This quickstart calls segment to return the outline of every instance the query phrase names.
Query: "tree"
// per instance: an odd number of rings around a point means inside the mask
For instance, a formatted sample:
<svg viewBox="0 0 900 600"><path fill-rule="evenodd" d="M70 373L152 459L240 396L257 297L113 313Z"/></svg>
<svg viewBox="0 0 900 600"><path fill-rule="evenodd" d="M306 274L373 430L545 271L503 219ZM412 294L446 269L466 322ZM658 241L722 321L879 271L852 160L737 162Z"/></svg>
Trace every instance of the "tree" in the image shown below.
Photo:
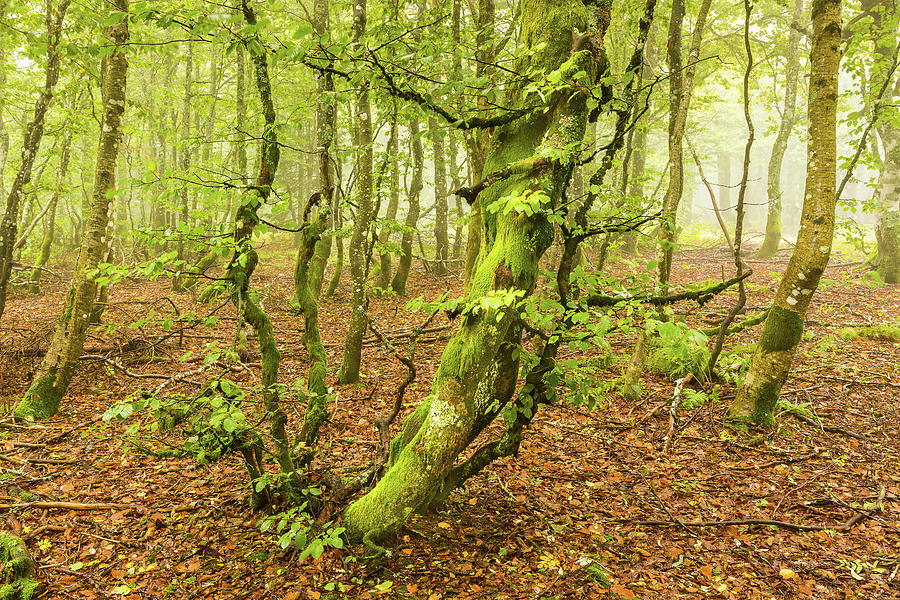
<svg viewBox="0 0 900 600"><path fill-rule="evenodd" d="M518 72L546 72L550 81L560 82L544 106L495 129L484 167L486 173L502 172L506 175L485 186L476 199L482 214L481 246L460 326L447 344L429 396L406 421L400 434L392 441L389 467L376 487L345 510L344 522L351 537L371 544L400 527L412 512L427 505L449 475L457 457L497 415L514 393L519 365L515 352L523 329L515 303L534 288L538 273L538 262L554 238L550 214L559 204L578 156L589 114L588 97L605 58L602 48L603 36L610 21L610 5L604 1L576 5L558 0L537 0L522 5L521 39L527 51L519 61ZM507 106L525 109L532 101L521 83L508 91ZM531 198L538 209L531 214L518 210L496 210L511 198ZM572 41L572 30L584 33Z"/></svg>
<svg viewBox="0 0 900 600"><path fill-rule="evenodd" d="M90 211L84 231L81 247L62 313L53 334L49 348L41 363L27 392L14 411L17 418L46 419L55 414L72 378L83 348L91 311L97 291L97 269L100 262L108 254L112 233L112 216L116 177L116 165L122 133L122 118L126 105L126 81L128 64L124 48L129 39L128 20L122 17L128 10L128 0L113 0L110 5L110 14L115 23L107 28L106 35L113 47L111 53L102 60L101 77L103 111Z"/></svg>
<svg viewBox="0 0 900 600"><path fill-rule="evenodd" d="M784 157L792 131L799 119L796 113L796 103L800 66L800 31L795 27L790 27L785 55L785 76L784 105L777 135L773 145L768 166L767 187L768 205L764 239L758 251L758 256L767 258L774 256L780 243L782 230L781 173ZM794 10L792 18L794 23L799 23L803 12L803 0L795 0Z"/></svg>
<svg viewBox="0 0 900 600"><path fill-rule="evenodd" d="M833 236L836 199L836 121L841 31L841 0L815 0L812 5L813 32L810 59L810 83L808 107L809 137L807 152L807 174L802 217L796 246L768 314L748 372L729 411L730 418L749 421L766 426L774 425L774 410L802 335L806 311L829 260Z"/></svg>
<svg viewBox="0 0 900 600"><path fill-rule="evenodd" d="M373 177L372 118L367 85L363 84L357 92L356 103L358 199L353 232L349 247L352 286L351 317L349 328L345 341L343 357L338 376L339 383L356 383L359 379L359 374L363 339L368 325L368 297L366 287L366 279L369 256L368 236L373 218L373 206L372 191ZM352 42L358 51L366 29L366 0L357 0L353 6Z"/></svg>
<svg viewBox="0 0 900 600"><path fill-rule="evenodd" d="M44 86L36 103L32 119L29 123L24 134L20 166L6 200L5 212L0 224L0 318L2 318L6 303L9 282L12 271L13 251L17 237L19 214L25 195L26 186L30 183L35 159L38 153L43 135L46 115L53 97L53 91L59 77L60 61L58 50L62 38L63 22L71 0L61 0L55 11L52 0L47 0L45 7L45 29L47 48L47 57ZM3 157L5 162L6 149Z"/></svg>
<svg viewBox="0 0 900 600"><path fill-rule="evenodd" d="M879 209L875 230L877 244L875 257L872 262L884 282L893 284L900 283L900 112L895 105L884 105L879 98L874 108L877 120L875 127L883 148L883 152L875 196L875 202ZM891 84L890 77L894 76L897 65L897 50L898 22L900 14L893 3L881 2L880 10L873 11L873 28L874 55L873 76L868 87L877 91L886 84L891 88L890 96L896 97L900 92L900 78Z"/></svg>

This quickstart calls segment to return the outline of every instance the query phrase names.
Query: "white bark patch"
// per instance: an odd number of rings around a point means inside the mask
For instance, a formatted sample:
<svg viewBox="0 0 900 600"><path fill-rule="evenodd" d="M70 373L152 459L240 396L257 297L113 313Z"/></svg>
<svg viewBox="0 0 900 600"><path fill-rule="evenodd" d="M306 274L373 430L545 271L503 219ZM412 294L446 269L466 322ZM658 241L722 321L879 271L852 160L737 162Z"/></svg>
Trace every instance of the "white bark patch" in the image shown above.
<svg viewBox="0 0 900 600"><path fill-rule="evenodd" d="M787 303L792 306L796 305L798 302L798 300L796 298L792 297L787 297L786 300Z"/></svg>
<svg viewBox="0 0 900 600"><path fill-rule="evenodd" d="M804 273L799 271L797 275L800 280L806 280L806 277Z"/></svg>
<svg viewBox="0 0 900 600"><path fill-rule="evenodd" d="M829 251L829 246L824 246L824 245L819 247L819 250L824 253Z"/></svg>

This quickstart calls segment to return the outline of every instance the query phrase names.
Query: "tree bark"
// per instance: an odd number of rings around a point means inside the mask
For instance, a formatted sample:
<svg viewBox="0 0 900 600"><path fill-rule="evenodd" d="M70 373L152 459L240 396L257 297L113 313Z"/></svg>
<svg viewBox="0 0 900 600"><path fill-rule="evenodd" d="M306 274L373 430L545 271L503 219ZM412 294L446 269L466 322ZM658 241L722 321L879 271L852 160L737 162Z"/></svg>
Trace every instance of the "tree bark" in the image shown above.
<svg viewBox="0 0 900 600"><path fill-rule="evenodd" d="M0 318L2 318L7 298L8 286L12 271L13 251L17 236L19 214L25 195L25 189L31 180L34 161L39 150L44 131L46 114L53 97L53 91L59 77L60 63L58 48L61 39L63 21L71 0L61 0L54 12L52 0L47 0L45 12L47 55L44 86L36 103L32 119L27 126L24 135L20 166L6 199L5 213L0 223Z"/></svg>
<svg viewBox="0 0 900 600"><path fill-rule="evenodd" d="M814 292L829 260L833 236L836 199L836 112L838 93L838 69L840 60L841 18L841 0L815 0L812 5L813 36L810 57L810 83L808 113L809 124L806 186L800 229L796 246L767 317L748 373L729 412L730 418L750 421L765 426L774 425L774 410L802 335L805 315Z"/></svg>
<svg viewBox="0 0 900 600"><path fill-rule="evenodd" d="M700 49L705 22L712 0L702 0L695 23L687 66L682 66L682 24L684 17L684 0L674 0L668 36L668 64L670 75L669 101L670 105L669 132L669 184L663 204L662 220L659 228L658 283L661 293L665 293L669 284L672 258L674 249L676 225L675 220L683 189L683 140L693 88L693 81ZM682 79L682 68L685 74Z"/></svg>
<svg viewBox="0 0 900 600"><path fill-rule="evenodd" d="M435 261L432 272L439 275L447 273L446 262L448 258L449 245L448 224L447 177L444 134L439 125L436 118L432 116L429 120L429 127L432 140L434 175L435 222L434 226L435 242Z"/></svg>
<svg viewBox="0 0 900 600"><path fill-rule="evenodd" d="M517 71L530 72L543 68L548 73L559 70L560 88L547 99L548 109L496 129L484 168L485 172L496 172L515 163L532 161L536 168L515 172L480 192L477 202L484 208L508 196L519 196L538 189L546 197L538 211L530 215L516 211L483 212L482 248L460 327L447 344L429 397L412 413L391 445L390 467L374 489L346 509L343 521L351 538L371 544L400 527L412 512L424 506L439 492L457 457L509 400L514 390L518 373L517 347L521 331L519 312L510 302L484 302L489 298L520 297L531 292L537 279L539 260L554 238L547 212L556 208L568 184L584 134L588 114L585 88L571 85L575 74L583 70L592 82L602 54L602 36L610 19L609 4L585 6L557 0L537 0L522 5L521 40L531 54L525 54ZM585 49L572 49L572 30L591 32ZM507 106L521 106L523 101L518 85L508 89ZM552 148L554 160L542 159L539 148ZM599 32L590 30L589 21L597 24Z"/></svg>
<svg viewBox="0 0 900 600"><path fill-rule="evenodd" d="M781 172L783 160L793 129L797 122L796 105L800 66L799 61L800 32L795 27L790 27L786 52L784 106L778 132L774 142L768 166L767 187L768 204L764 239L757 253L758 257L767 258L774 256L780 243L782 230ZM795 0L793 22L799 23L802 17L804 0Z"/></svg>
<svg viewBox="0 0 900 600"><path fill-rule="evenodd" d="M107 28L106 34L113 47L112 52L105 58L101 73L103 112L90 212L85 227L81 247L70 284L62 314L55 329L47 352L26 394L14 411L17 418L46 419L56 414L82 353L91 311L97 291L97 284L94 278L97 266L108 253L112 229L113 201L110 192L115 189L116 165L122 133L122 118L126 105L127 59L124 52L129 36L128 19L123 19ZM128 0L112 0L111 14L128 12Z"/></svg>
<svg viewBox="0 0 900 600"><path fill-rule="evenodd" d="M880 106L876 110L893 111L893 118L878 115L876 130L882 143L883 154L875 196L876 205L880 207L875 229L876 239L876 257L873 262L883 282L893 284L900 283L900 127L897 123L897 106ZM898 13L893 3L882 1L882 10L873 12L873 32L878 38L875 44L875 76L869 87L875 90L881 88L895 58L892 48L896 43L898 28ZM891 96L896 97L900 92L900 79L892 85Z"/></svg>
<svg viewBox="0 0 900 600"><path fill-rule="evenodd" d="M39 255L31 275L31 291L39 294L42 269L47 263L50 257L56 229L56 209L67 177L70 158L70 152L72 137L71 133L65 137L61 147L60 160L56 180L56 186L45 215L45 228L40 246Z"/></svg>
<svg viewBox="0 0 900 600"><path fill-rule="evenodd" d="M345 384L358 382L359 377L362 343L368 324L368 299L366 287L366 271L368 252L368 237L373 216L373 160L371 111L368 89L364 84L357 93L356 103L357 131L356 145L357 151L357 178L358 200L353 231L348 249L352 284L351 312L349 328L345 341L342 363L338 375L338 381ZM357 49L366 29L366 0L356 0L353 6L352 43Z"/></svg>
<svg viewBox="0 0 900 600"><path fill-rule="evenodd" d="M399 208L399 193L400 183L399 160L399 136L398 107L397 100L394 98L391 116L390 134L388 144L388 151L390 155L391 166L390 183L390 195L384 223L379 234L379 243L384 246L390 243L390 236ZM377 287L385 291L390 287L392 268L392 254L387 248L383 248L379 258L379 277Z"/></svg>
<svg viewBox="0 0 900 600"><path fill-rule="evenodd" d="M420 210L420 194L423 188L424 152L419 133L419 126L418 117L412 116L408 127L411 140L413 164L413 170L409 186L407 215L405 221L405 228L401 241L401 252L391 286L393 291L399 295L405 295L408 276L412 261L412 254L413 234L418 222Z"/></svg>

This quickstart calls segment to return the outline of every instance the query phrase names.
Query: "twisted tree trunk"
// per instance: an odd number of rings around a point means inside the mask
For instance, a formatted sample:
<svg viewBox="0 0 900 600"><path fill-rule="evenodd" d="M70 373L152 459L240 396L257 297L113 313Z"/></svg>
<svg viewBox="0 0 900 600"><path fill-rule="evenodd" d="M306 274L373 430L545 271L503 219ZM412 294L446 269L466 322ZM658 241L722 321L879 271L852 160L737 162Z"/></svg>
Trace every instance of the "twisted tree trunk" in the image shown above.
<svg viewBox="0 0 900 600"><path fill-rule="evenodd" d="M476 201L482 208L483 224L482 243L460 327L447 344L429 396L406 421L401 432L391 444L390 467L374 489L345 510L344 522L350 537L370 544L400 527L412 512L423 507L439 492L456 459L508 402L516 386L521 322L515 299L530 293L536 282L539 260L553 239L553 227L547 215L559 205L576 161L588 118L586 88L572 85L575 74L584 71L589 82L594 80L602 54L602 37L610 20L609 4L573 5L562 0L536 0L522 4L521 40L532 54L525 54L518 71L558 71L560 87L547 101L547 108L496 129L484 169L491 173L505 169L509 176L495 181L480 193ZM488 211L483 209L504 198L522 196L539 192L540 206L532 215L517 211ZM522 106L525 101L518 86L508 90L507 106ZM572 45L572 30L588 32L576 45ZM552 159L544 158L541 149L549 149Z"/></svg>

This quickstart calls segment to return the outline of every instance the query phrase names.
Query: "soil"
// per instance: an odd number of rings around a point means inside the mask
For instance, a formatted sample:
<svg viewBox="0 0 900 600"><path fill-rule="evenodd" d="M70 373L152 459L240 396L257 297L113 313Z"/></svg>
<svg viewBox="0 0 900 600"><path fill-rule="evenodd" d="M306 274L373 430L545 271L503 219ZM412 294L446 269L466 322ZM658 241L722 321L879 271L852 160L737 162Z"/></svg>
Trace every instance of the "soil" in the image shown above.
<svg viewBox="0 0 900 600"><path fill-rule="evenodd" d="M189 458L161 459L140 450L133 429L151 421L144 415L105 422L103 412L138 391L166 384L168 392L189 393L197 388L168 376L192 371L185 379L201 383L223 369L203 366L204 346L229 347L236 317L230 304L199 304L196 292L175 294L167 281L126 280L113 288L101 325L92 329L85 353L114 359L138 379L99 359L83 360L57 418L28 427L0 421L1 506L7 528L25 539L47 587L42 597L55 599L144 598L284 599L321 598L531 599L546 598L735 598L760 600L774 598L900 598L900 347L893 340L838 337L841 328L894 322L900 314L900 286L874 285L864 278L864 268L834 257L808 315L806 333L782 398L796 404L807 403L821 423L780 414L776 431L743 431L725 425L723 417L735 389L727 382L688 382L689 389L715 392L716 400L675 413L672 439L666 448L674 380L648 373L641 401L631 403L613 392L593 411L562 401L539 412L517 457L501 460L473 479L436 514L416 515L387 545L392 554L368 561L365 548L329 549L315 562L276 545L277 535L259 531L262 514L249 511L246 474L238 455L204 466ZM378 436L371 423L387 413L406 370L370 333L364 350L362 384L337 387L314 470L322 475L352 476L376 457ZM24 391L47 343L65 291L65 277L45 283L43 296L16 291L0 324L0 399L7 414ZM308 359L300 340L303 325L290 306L293 292L289 251L270 248L256 281L282 351L281 381L288 387L305 374ZM414 358L419 374L406 393L402 417L427 395L442 349L455 325L441 315L418 340ZM321 301L320 319L333 379L348 319L349 285L345 280L336 295ZM380 330L406 348L403 337L426 317L404 310L408 298L374 296L370 311ZM680 252L674 270L680 283L727 276L731 259L719 248ZM787 261L752 261L747 314L767 308ZM726 312L737 295L729 291L701 308L687 301L674 307L695 327L706 327ZM417 266L408 289L430 300L462 288L459 274L436 278ZM258 380L259 358L251 342L248 366L229 372L229 378L251 387ZM634 337L621 334L610 339L618 361L608 369L610 380L620 374ZM191 326L185 315L205 316L213 310L219 321L215 328ZM726 349L754 342L759 326L727 339ZM642 269L645 261L617 262L611 268L620 274ZM293 423L303 414L295 395L284 393ZM170 432L152 444L178 443L178 435ZM726 523L771 520L773 525ZM498 436L497 423L484 436ZM719 365L728 371L732 354Z"/></svg>

